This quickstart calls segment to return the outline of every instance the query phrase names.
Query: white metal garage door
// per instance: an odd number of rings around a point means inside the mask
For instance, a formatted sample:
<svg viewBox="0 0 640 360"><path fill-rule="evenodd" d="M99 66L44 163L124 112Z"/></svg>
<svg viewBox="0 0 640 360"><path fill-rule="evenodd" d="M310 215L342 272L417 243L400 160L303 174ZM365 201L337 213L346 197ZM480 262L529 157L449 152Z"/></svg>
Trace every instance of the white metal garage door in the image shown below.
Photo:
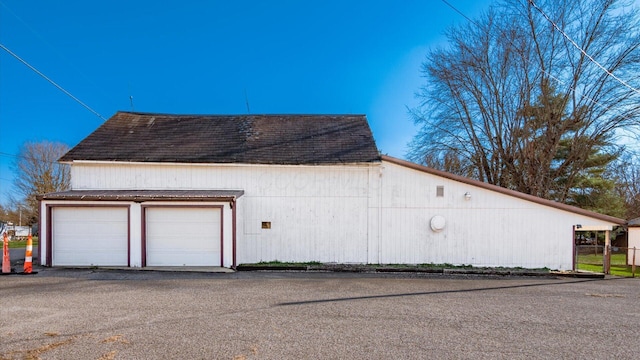
<svg viewBox="0 0 640 360"><path fill-rule="evenodd" d="M128 209L123 207L52 207L52 265L65 266L128 266Z"/></svg>
<svg viewBox="0 0 640 360"><path fill-rule="evenodd" d="M147 207L145 211L145 226L146 266L221 266L221 208L183 207Z"/></svg>

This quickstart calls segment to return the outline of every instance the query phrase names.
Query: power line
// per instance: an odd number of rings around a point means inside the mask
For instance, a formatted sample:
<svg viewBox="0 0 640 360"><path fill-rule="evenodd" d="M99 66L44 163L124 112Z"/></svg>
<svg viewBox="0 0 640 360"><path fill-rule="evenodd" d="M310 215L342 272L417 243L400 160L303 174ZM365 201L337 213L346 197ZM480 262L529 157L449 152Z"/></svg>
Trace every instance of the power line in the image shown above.
<svg viewBox="0 0 640 360"><path fill-rule="evenodd" d="M456 12L462 16L470 22L478 26L478 24L473 20L467 16L462 12L455 7L446 0L440 0Z"/></svg>
<svg viewBox="0 0 640 360"><path fill-rule="evenodd" d="M626 82L615 75L608 70L598 62L583 49L560 28L533 0L527 0L537 11L541 13L543 17L552 24L555 29L563 35L567 40L592 62L596 65L608 75L612 77L626 87L636 93L640 94L640 90L633 87ZM440 0L456 12L473 24L479 27L479 24L475 21L467 16L462 12L446 0ZM560 82L559 80L551 75L547 71L543 70L546 74ZM590 100L596 102L592 99L588 99Z"/></svg>
<svg viewBox="0 0 640 360"><path fill-rule="evenodd" d="M592 62L605 72L608 75L612 77L620 83L629 89L636 93L640 94L640 90L636 89L623 80L619 78L603 66L591 56L583 49L571 38L567 34L532 0L528 0L531 5L548 21L552 24L555 29L559 32L576 48L585 56Z"/></svg>
<svg viewBox="0 0 640 360"><path fill-rule="evenodd" d="M19 159L30 160L34 160L40 163L43 163L55 165L61 164L57 161L50 161L46 160L36 157L31 157L27 156L8 153L2 152L0 152L0 157L5 157Z"/></svg>
<svg viewBox="0 0 640 360"><path fill-rule="evenodd" d="M49 41L31 26L21 17L18 15L1 0L0 1L0 5L11 15L16 19L44 44L48 46L60 59L66 62L73 67L74 70L86 80L92 84L97 85L87 75L80 71L78 66L72 62L60 51ZM101 90L101 88L96 86L97 90Z"/></svg>
<svg viewBox="0 0 640 360"><path fill-rule="evenodd" d="M461 15L461 16L474 25L478 27L480 27L480 24L479 24L475 21L466 15L461 11L459 10L454 6L446 0L442 0L443 4L444 3L454 11Z"/></svg>
<svg viewBox="0 0 640 360"><path fill-rule="evenodd" d="M14 53L1 43L0 44L0 48L4 50L8 53L26 66L40 76L53 85L58 89L68 96L91 112L104 121L107 121L103 116L73 95L44 74Z"/></svg>
<svg viewBox="0 0 640 360"><path fill-rule="evenodd" d="M480 24L467 16L453 5L446 0L440 0L471 23L477 27L480 27ZM540 69L543 73L559 83L567 86L572 92L577 93L577 89L573 86L569 85L563 80L553 75L548 71L544 69ZM638 90L630 86L605 69L581 49L580 49L587 57L593 61L608 74L612 76L634 92L638 93ZM600 103L596 100L584 94L577 94L582 98L591 102L596 105L610 109L612 106L607 106ZM512 46L517 47L502 30L501 31L507 40ZM629 121L631 119L626 115L621 116ZM533 4L533 0L526 0ZM551 22L556 26L555 23ZM572 41L571 39L568 40Z"/></svg>

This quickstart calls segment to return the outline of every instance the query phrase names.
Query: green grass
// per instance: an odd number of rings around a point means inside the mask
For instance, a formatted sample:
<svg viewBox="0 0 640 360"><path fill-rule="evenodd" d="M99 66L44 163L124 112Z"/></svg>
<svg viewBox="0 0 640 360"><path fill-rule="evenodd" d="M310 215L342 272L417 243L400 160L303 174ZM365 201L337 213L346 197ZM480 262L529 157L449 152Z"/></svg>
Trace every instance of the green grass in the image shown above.
<svg viewBox="0 0 640 360"><path fill-rule="evenodd" d="M455 265L444 263L446 264L439 264L426 263L422 264L413 265L407 264L356 264L359 265L366 266L375 268L376 267L381 267L414 268L416 267L421 268L473 268L473 265ZM249 266L253 265L268 266L314 266L325 265L322 263L317 261L303 262L285 262L277 260L272 261L265 261L253 264L242 264Z"/></svg>
<svg viewBox="0 0 640 360"><path fill-rule="evenodd" d="M269 266L295 266L316 265L322 265L322 263L320 262L315 261L305 262L284 262L277 260L273 260L275 261L271 261L265 262L265 261L253 264L243 264L250 266L250 265Z"/></svg>
<svg viewBox="0 0 640 360"><path fill-rule="evenodd" d="M599 264L601 266L603 262L603 255L599 254L600 255L591 254L587 255L578 255L578 264L588 264L595 265ZM626 258L624 253L620 253L616 254L611 254L611 265L626 265Z"/></svg>
<svg viewBox="0 0 640 360"><path fill-rule="evenodd" d="M492 269L501 270L516 270L539 271L549 272L549 268L528 269L517 267L510 268L502 267L493 268L483 267L475 267L471 265L464 264L460 265L455 265L447 263L437 264L432 263L410 264L326 264L317 261L303 262L287 262L276 260L272 261L263 261L258 263L240 264L242 266L312 266L320 266L325 265L330 266L334 265L341 266L349 266L364 267L373 269L380 268L396 268L400 269L405 268L415 268L422 269L426 268L433 269L471 269L488 270Z"/></svg>
<svg viewBox="0 0 640 360"><path fill-rule="evenodd" d="M603 271L603 256L601 255L589 254L591 255L578 255L577 269L587 271L602 273ZM630 277L632 276L632 267L626 265L626 258L624 253L620 254L612 254L611 259L610 274L615 276ZM636 266L636 276L640 278L640 266Z"/></svg>
<svg viewBox="0 0 640 360"><path fill-rule="evenodd" d="M459 265L455 265L447 263L440 264L428 263L422 263L418 264L367 264L367 266L374 267L397 268L432 268L436 269L451 268L470 269L474 266L465 264Z"/></svg>
<svg viewBox="0 0 640 360"><path fill-rule="evenodd" d="M632 271L631 266L619 265L611 265L610 270L610 274L612 275L624 277L632 277ZM580 263L577 266L578 270L591 271L589 272L603 273L603 265L584 264ZM636 272L635 276L640 278L640 266L636 266Z"/></svg>
<svg viewBox="0 0 640 360"><path fill-rule="evenodd" d="M12 241L9 241L9 248L25 248L27 243L27 240L16 240ZM36 237L35 236L32 240L32 246L37 246L38 244L38 238Z"/></svg>

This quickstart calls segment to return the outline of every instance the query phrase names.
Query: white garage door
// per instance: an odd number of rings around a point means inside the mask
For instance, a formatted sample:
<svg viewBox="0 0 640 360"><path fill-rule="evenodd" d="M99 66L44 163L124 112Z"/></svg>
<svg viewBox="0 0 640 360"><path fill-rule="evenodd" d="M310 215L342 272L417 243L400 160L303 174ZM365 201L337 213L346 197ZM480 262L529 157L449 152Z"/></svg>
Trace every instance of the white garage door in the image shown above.
<svg viewBox="0 0 640 360"><path fill-rule="evenodd" d="M221 266L221 209L217 208L181 207L164 208L160 207L150 207L145 209L146 234L145 238L146 248L146 266Z"/></svg>
<svg viewBox="0 0 640 360"><path fill-rule="evenodd" d="M52 265L65 266L128 266L128 213L127 208L97 207L53 207L52 212Z"/></svg>

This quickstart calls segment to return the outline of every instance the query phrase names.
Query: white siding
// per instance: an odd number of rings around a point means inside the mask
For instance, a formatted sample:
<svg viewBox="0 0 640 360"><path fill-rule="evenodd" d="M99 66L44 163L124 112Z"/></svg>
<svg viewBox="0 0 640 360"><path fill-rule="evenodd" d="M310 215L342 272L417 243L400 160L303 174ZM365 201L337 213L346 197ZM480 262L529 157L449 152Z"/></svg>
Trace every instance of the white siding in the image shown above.
<svg viewBox="0 0 640 360"><path fill-rule="evenodd" d="M629 246L628 252L627 265L633 265L634 253L633 247L635 250L635 264L640 267L640 227L634 227L630 226L628 229L628 248Z"/></svg>
<svg viewBox="0 0 640 360"><path fill-rule="evenodd" d="M381 263L448 263L458 265L493 266L564 269L572 268L573 238L573 224L593 224L596 220L470 185L385 162L383 180L382 221ZM446 227L441 231L430 230L430 220L438 214L446 219ZM444 197L436 197L437 186L444 186ZM468 191L470 198L464 196Z"/></svg>
<svg viewBox="0 0 640 360"><path fill-rule="evenodd" d="M370 173L379 174L379 169L376 165L332 166L240 166L136 164L131 165L95 164L73 165L72 180L73 190L108 189L241 189L246 192L238 201L237 222L237 263L248 263L277 260L284 261L312 261L350 263L365 263L369 261L367 255L370 215L368 211L371 193L369 186ZM261 229L261 222L271 222L271 229Z"/></svg>
<svg viewBox="0 0 640 360"><path fill-rule="evenodd" d="M608 223L588 217L534 203L482 188L454 181L389 162L375 164L338 166L224 165L200 164L153 164L75 163L72 167L72 189L77 190L110 189L198 189L244 190L244 195L237 201L237 264L264 261L311 261L351 263L442 263L537 268L568 269L572 267L573 242L572 227L576 224L601 226ZM433 232L429 226L430 219L438 214L447 220L443 231ZM225 216L224 231L231 229L231 217ZM444 186L444 197L435 196L437 186ZM231 258L231 247L224 244L225 259ZM261 222L270 222L271 229L262 229ZM466 191L472 196L469 200L464 197ZM224 266L230 266L230 261L226 260Z"/></svg>

